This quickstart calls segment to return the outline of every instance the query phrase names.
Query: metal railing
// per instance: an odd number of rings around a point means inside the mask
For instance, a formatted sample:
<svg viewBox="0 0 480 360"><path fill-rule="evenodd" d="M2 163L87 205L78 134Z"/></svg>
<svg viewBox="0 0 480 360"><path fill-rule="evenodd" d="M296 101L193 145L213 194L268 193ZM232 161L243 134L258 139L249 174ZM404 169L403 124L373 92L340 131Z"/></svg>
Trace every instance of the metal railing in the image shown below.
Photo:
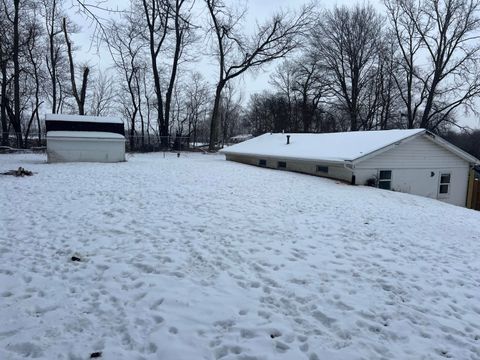
<svg viewBox="0 0 480 360"><path fill-rule="evenodd" d="M41 148L46 146L46 139L45 134L41 133L39 138L39 133L30 133L27 139L23 134L20 142L16 135L12 133L9 133L4 138L3 133L0 139L0 146L4 147L8 147L14 149L32 149Z"/></svg>
<svg viewBox="0 0 480 360"><path fill-rule="evenodd" d="M126 138L126 147L127 151L149 152L170 150L181 151L192 151L204 146L209 143L205 141L194 141L192 137L182 136L157 136L153 135L141 137L136 135L132 137L127 135Z"/></svg>
<svg viewBox="0 0 480 360"><path fill-rule="evenodd" d="M193 137L183 136L167 136L147 135L143 136L139 135L130 136L126 133L125 140L126 150L130 152L150 152L170 150L181 151L194 151L209 145L207 139L193 139ZM0 147L15 149L27 149L38 150L46 147L46 133L41 133L39 138L39 133L30 133L27 139L23 136L20 144L14 133L9 133L7 137L0 139Z"/></svg>

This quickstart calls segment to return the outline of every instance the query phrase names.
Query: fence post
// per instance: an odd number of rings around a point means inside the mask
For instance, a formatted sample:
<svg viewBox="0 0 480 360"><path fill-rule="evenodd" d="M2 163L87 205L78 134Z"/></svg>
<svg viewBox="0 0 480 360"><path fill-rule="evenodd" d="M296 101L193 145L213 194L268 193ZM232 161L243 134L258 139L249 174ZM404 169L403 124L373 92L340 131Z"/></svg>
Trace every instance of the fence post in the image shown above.
<svg viewBox="0 0 480 360"><path fill-rule="evenodd" d="M473 200L474 184L475 174L473 169L470 169L468 178L467 193L466 207L470 209L474 208L473 207Z"/></svg>
<svg viewBox="0 0 480 360"><path fill-rule="evenodd" d="M475 179L474 181L473 190L473 201L472 208L475 210L480 210L480 181L479 179Z"/></svg>

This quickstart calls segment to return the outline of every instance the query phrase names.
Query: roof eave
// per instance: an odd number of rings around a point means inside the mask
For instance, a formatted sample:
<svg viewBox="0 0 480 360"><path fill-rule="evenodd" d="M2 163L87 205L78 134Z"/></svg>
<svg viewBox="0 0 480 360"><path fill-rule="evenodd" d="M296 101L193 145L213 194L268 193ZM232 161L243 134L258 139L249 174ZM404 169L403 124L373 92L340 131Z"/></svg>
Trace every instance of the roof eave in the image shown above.
<svg viewBox="0 0 480 360"><path fill-rule="evenodd" d="M224 151L220 150L219 152L226 155L248 156L257 157L291 160L303 162L319 162L333 164L340 164L342 165L346 162L351 162L351 160L341 159L336 160L332 159L323 159L307 158L303 158L291 156L271 155L267 154L251 153L236 152L228 151Z"/></svg>

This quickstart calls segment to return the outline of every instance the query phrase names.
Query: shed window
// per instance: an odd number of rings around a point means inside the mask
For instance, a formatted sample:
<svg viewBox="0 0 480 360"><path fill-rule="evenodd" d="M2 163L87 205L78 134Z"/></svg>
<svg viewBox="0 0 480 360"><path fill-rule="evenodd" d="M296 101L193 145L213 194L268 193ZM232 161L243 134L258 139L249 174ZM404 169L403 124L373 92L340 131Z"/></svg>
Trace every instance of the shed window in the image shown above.
<svg viewBox="0 0 480 360"><path fill-rule="evenodd" d="M317 165L316 168L316 170L317 172L328 173L329 168L328 167L328 166Z"/></svg>
<svg viewBox="0 0 480 360"><path fill-rule="evenodd" d="M378 187L382 189L391 190L391 186L392 172L391 170L382 170L379 172L378 183Z"/></svg>
<svg viewBox="0 0 480 360"><path fill-rule="evenodd" d="M278 161L277 166L279 168L285 169L286 167L286 162L284 161Z"/></svg>
<svg viewBox="0 0 480 360"><path fill-rule="evenodd" d="M442 173L440 177L439 194L448 194L449 192L449 188L451 177L452 176L448 173Z"/></svg>
<svg viewBox="0 0 480 360"><path fill-rule="evenodd" d="M264 168L267 164L265 159L260 159L259 162L259 166L264 166Z"/></svg>

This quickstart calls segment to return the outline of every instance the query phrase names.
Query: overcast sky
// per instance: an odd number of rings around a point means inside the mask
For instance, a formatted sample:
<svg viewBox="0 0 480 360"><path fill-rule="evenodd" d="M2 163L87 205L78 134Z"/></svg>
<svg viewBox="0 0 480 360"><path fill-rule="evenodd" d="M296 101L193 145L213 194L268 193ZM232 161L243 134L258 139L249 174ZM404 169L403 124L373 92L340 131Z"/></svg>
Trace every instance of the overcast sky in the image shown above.
<svg viewBox="0 0 480 360"><path fill-rule="evenodd" d="M96 50L91 48L91 38L93 30L91 25L83 18L72 10L71 14L74 21L81 27L82 31L74 36L74 41L80 48L77 54L78 58L87 61L99 71L102 71L112 65L108 53L104 51L96 55ZM266 19L279 9L297 9L303 4L307 2L303 0L249 0L247 3L248 11L246 19L246 28L253 28L256 21L261 22ZM237 87L241 89L245 103L251 94L265 90L270 88L269 81L269 74L279 62L255 72L247 74L244 78L239 81ZM203 73L207 80L211 78L213 83L215 77L215 59L210 57L206 57L195 66ZM480 128L480 120L473 115L465 115L459 110L457 114L459 120L459 124L463 126L469 126L473 128ZM365 0L324 0L319 2L323 7L328 8L338 5L348 5L356 2L365 3ZM106 0L105 6L122 8L129 4L129 0ZM384 10L383 2L380 0L371 0L370 3L383 13ZM242 2L234 0L229 0L233 3L241 4ZM196 0L200 5L202 0Z"/></svg>

